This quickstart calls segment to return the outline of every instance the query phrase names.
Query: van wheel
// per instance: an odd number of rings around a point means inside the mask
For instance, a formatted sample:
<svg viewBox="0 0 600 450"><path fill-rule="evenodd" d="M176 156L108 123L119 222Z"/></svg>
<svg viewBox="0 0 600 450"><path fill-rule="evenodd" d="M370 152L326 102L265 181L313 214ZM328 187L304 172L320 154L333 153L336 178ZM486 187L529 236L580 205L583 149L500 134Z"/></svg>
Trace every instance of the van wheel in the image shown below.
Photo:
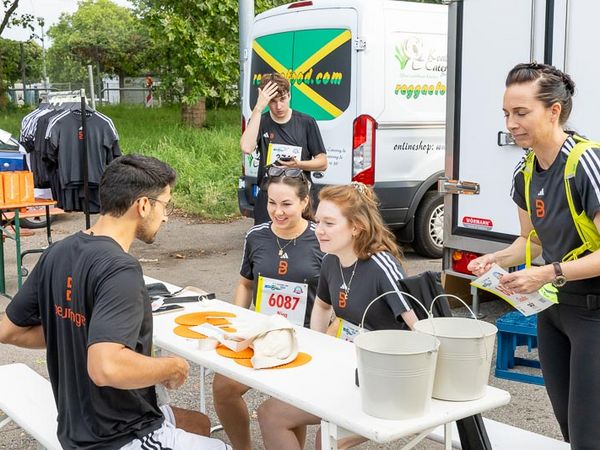
<svg viewBox="0 0 600 450"><path fill-rule="evenodd" d="M443 250L443 219L444 213L443 196L437 192L430 191L425 194L422 200L415 217L415 238L413 243L413 247L418 254L430 258L441 258Z"/></svg>

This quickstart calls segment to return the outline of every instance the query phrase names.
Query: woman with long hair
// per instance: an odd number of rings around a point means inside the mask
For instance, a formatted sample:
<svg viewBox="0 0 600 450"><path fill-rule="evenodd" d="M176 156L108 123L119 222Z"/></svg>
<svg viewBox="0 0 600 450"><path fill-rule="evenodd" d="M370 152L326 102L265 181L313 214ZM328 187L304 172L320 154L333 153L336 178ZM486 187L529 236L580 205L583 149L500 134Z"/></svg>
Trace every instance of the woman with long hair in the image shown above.
<svg viewBox="0 0 600 450"><path fill-rule="evenodd" d="M369 330L392 329L411 329L417 319L408 302L402 294L397 282L405 276L400 261L400 253L393 234L386 228L379 212L377 199L372 189L361 183L354 183L350 185L326 187L320 193L320 201L316 215L317 228L316 233L321 249L326 255L323 260L318 288L310 323L311 329L326 333L333 312L344 324L341 328L345 329L349 339L360 324L364 312L371 300L380 295L388 293L370 307L364 322L364 327ZM270 399L261 405L258 414L265 447L269 450L283 449L298 450L303 448L304 442L298 439L294 430L306 425L320 423L320 418L275 399ZM352 437L338 443L339 448L348 448L363 441L363 437ZM320 449L320 442L317 438L316 446Z"/></svg>
<svg viewBox="0 0 600 450"><path fill-rule="evenodd" d="M323 254L319 248L310 206L309 183L301 169L287 168L274 165L267 168L267 177L262 187L268 195L267 208L271 221L253 227L246 233L239 283L234 296L234 305L248 308L254 303L256 310L268 314L282 314L295 324L308 326L315 297ZM213 385L214 404L219 419L236 450L251 449L248 409L242 395L248 391L249 387L219 374L215 374ZM283 291L273 291L275 285L279 287L285 285L286 292L293 292L291 303L274 301ZM302 440L306 429L297 429L298 438Z"/></svg>

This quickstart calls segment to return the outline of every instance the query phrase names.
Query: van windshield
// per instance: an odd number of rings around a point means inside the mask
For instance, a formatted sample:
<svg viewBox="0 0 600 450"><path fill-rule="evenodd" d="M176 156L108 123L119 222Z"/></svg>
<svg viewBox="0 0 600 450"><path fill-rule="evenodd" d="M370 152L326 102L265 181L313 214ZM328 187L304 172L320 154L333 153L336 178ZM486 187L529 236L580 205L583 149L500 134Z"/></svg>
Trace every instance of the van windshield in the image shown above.
<svg viewBox="0 0 600 450"><path fill-rule="evenodd" d="M351 78L352 38L350 30L339 28L297 30L256 37L252 45L250 104L251 109L255 105L257 98L257 88L263 75L274 72L279 72L289 80L291 85L291 108L310 115L317 120L331 120L341 115L349 107L351 94Z"/></svg>

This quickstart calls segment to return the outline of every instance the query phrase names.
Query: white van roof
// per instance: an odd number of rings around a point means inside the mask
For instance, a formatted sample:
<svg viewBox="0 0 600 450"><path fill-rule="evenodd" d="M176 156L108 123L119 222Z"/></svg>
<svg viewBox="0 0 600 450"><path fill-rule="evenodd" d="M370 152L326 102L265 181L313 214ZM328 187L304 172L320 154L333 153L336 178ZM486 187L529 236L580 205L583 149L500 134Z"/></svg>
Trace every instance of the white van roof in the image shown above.
<svg viewBox="0 0 600 450"><path fill-rule="evenodd" d="M291 3L274 8L257 15L255 19L256 21L283 14L294 13L304 10L325 9L353 8L359 11L373 9L379 9L384 6L388 8L395 8L408 10L413 9L421 11L425 8L438 9L441 5L396 0L312 0L310 5L305 6L291 7L296 3L305 3L302 1Z"/></svg>

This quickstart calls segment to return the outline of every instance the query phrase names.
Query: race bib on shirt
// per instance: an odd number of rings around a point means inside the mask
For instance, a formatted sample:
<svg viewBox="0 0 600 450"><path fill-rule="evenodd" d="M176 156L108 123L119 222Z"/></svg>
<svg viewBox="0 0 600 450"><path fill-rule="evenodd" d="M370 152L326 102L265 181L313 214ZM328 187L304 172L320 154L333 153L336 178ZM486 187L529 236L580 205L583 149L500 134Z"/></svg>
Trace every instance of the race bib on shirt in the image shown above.
<svg viewBox="0 0 600 450"><path fill-rule="evenodd" d="M269 143L267 154L266 163L268 166L276 161L281 157L294 157L296 160L301 161L302 147L282 144Z"/></svg>
<svg viewBox="0 0 600 450"><path fill-rule="evenodd" d="M338 317L339 323L338 329L336 335L337 338L342 339L346 341L353 342L355 338L360 332L360 327L350 322L344 320Z"/></svg>
<svg viewBox="0 0 600 450"><path fill-rule="evenodd" d="M276 314L284 316L292 323L296 325L303 326L308 302L308 284L292 282L265 277L259 275L258 282L255 305L256 311L269 315Z"/></svg>

